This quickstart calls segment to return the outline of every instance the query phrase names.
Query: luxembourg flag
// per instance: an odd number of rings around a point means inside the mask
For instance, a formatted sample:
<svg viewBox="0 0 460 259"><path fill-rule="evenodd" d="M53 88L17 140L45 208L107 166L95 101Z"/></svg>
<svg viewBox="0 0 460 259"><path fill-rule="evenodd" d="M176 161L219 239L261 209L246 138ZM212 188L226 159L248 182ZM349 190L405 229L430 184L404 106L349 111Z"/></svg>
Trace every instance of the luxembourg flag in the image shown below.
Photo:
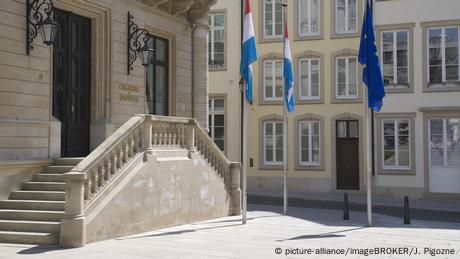
<svg viewBox="0 0 460 259"><path fill-rule="evenodd" d="M246 7L245 12L243 34L241 56L240 73L242 77L246 83L246 98L249 103L252 103L253 99L252 90L252 64L257 60L256 41L255 43L254 31L250 6L249 0L246 0Z"/></svg>
<svg viewBox="0 0 460 259"><path fill-rule="evenodd" d="M285 24L284 53L284 71L285 87L285 97L286 107L288 112L293 112L295 108L294 95L294 81L292 69L291 54L290 46L289 42L288 33L288 29L287 24Z"/></svg>

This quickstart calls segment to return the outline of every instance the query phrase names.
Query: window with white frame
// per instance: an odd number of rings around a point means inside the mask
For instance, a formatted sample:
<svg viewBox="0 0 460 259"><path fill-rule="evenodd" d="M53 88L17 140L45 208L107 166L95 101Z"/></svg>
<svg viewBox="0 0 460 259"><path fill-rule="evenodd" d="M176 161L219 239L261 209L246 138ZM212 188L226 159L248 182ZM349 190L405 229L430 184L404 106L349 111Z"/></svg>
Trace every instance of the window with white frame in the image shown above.
<svg viewBox="0 0 460 259"><path fill-rule="evenodd" d="M409 119L382 119L382 141L383 145L381 146L382 150L382 169L410 169L411 148L410 145L410 134L412 134L410 131L410 123Z"/></svg>
<svg viewBox="0 0 460 259"><path fill-rule="evenodd" d="M219 148L224 152L225 138L225 115L224 98L209 98L209 122L208 120L209 128L209 134Z"/></svg>
<svg viewBox="0 0 460 259"><path fill-rule="evenodd" d="M224 33L225 23L225 18L224 14L212 14L208 16L209 33L208 34L208 62L210 68L223 68L225 62L224 55L225 37Z"/></svg>
<svg viewBox="0 0 460 259"><path fill-rule="evenodd" d="M357 0L335 0L335 30L337 34L352 33L357 33L357 24L358 20L357 17L358 9Z"/></svg>
<svg viewBox="0 0 460 259"><path fill-rule="evenodd" d="M300 58L299 61L299 99L303 100L314 99L320 99L320 58Z"/></svg>
<svg viewBox="0 0 460 259"><path fill-rule="evenodd" d="M283 64L282 60L265 60L263 63L263 78L264 100L282 100L283 79L282 75L283 71Z"/></svg>
<svg viewBox="0 0 460 259"><path fill-rule="evenodd" d="M264 164L269 165L281 165L283 162L283 125L281 121L265 121L263 124L263 131L264 141L263 145L264 149Z"/></svg>
<svg viewBox="0 0 460 259"><path fill-rule="evenodd" d="M298 18L297 20L298 24L298 30L299 36L314 36L320 34L320 0L298 0L298 14L297 12Z"/></svg>
<svg viewBox="0 0 460 259"><path fill-rule="evenodd" d="M282 0L263 0L264 5L263 8L264 8L263 13L263 25L264 23L263 34L264 38L278 38L282 36L282 25L283 21L282 6Z"/></svg>
<svg viewBox="0 0 460 259"><path fill-rule="evenodd" d="M405 30L399 31L385 31L381 33L381 44L382 68L385 87L409 87L409 41L409 31Z"/></svg>
<svg viewBox="0 0 460 259"><path fill-rule="evenodd" d="M357 60L356 56L351 56L347 57L336 57L336 99L358 98L358 88L357 83L358 73Z"/></svg>
<svg viewBox="0 0 460 259"><path fill-rule="evenodd" d="M459 49L459 27L443 27L439 28L430 28L427 30L428 36L428 73L427 79L430 85L439 84L454 83L458 85L460 80L459 77L459 62L460 58Z"/></svg>
<svg viewBox="0 0 460 259"><path fill-rule="evenodd" d="M305 120L303 121L299 121L299 140L300 140L298 153L299 155L299 165L320 165L320 151L321 147L320 138L320 121L313 121Z"/></svg>
<svg viewBox="0 0 460 259"><path fill-rule="evenodd" d="M432 167L460 167L460 118L437 118L433 119L429 119L429 135L430 157L430 163Z"/></svg>

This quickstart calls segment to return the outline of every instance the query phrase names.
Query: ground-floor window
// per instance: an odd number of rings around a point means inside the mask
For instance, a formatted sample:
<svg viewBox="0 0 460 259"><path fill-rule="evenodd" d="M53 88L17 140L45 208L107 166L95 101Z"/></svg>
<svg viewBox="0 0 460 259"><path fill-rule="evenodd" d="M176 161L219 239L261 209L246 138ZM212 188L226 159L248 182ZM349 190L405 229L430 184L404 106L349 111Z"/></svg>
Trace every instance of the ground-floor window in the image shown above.
<svg viewBox="0 0 460 259"><path fill-rule="evenodd" d="M300 141L299 150L299 161L300 165L320 165L320 121L299 121L299 137Z"/></svg>
<svg viewBox="0 0 460 259"><path fill-rule="evenodd" d="M460 118L433 118L429 120L429 135L430 157L430 163L432 167L460 167Z"/></svg>
<svg viewBox="0 0 460 259"><path fill-rule="evenodd" d="M263 145L264 149L264 164L269 165L279 165L283 163L283 125L281 121L265 121L263 124L263 131L264 141Z"/></svg>
<svg viewBox="0 0 460 259"><path fill-rule="evenodd" d="M383 145L381 146L382 150L383 160L382 158L383 163L382 168L385 169L410 169L410 133L410 124L409 119L382 119L382 141Z"/></svg>
<svg viewBox="0 0 460 259"><path fill-rule="evenodd" d="M225 142L225 115L224 98L209 98L209 119L208 123L209 125L209 134L219 148L224 152Z"/></svg>

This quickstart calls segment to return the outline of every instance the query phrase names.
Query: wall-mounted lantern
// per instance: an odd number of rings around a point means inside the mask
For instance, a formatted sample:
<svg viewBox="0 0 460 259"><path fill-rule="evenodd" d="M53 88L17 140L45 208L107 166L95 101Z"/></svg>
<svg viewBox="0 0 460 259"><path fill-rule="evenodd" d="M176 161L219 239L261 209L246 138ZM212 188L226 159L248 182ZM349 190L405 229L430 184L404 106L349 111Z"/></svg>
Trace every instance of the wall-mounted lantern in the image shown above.
<svg viewBox="0 0 460 259"><path fill-rule="evenodd" d="M48 45L48 46L53 44L56 37L57 32L59 28L59 24L53 20L53 16L54 6L52 0L26 0L26 32L27 36L26 45L26 53L28 56L33 48L32 43L36 37L39 31L40 33L44 44Z"/></svg>
<svg viewBox="0 0 460 259"><path fill-rule="evenodd" d="M137 55L140 55L143 66L148 66L151 62L153 58L154 49L148 46L148 42L151 37L150 33L147 30L138 28L140 27L132 21L133 17L128 11L128 55L127 70L128 76L133 68L133 64L137 58Z"/></svg>

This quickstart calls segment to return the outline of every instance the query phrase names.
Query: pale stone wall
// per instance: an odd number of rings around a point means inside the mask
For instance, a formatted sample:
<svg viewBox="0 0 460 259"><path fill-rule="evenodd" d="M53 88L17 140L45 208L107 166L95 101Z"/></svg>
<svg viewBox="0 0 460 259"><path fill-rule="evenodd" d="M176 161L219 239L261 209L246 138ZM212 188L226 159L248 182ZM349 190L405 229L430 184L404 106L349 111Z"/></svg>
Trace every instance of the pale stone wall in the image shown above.
<svg viewBox="0 0 460 259"><path fill-rule="evenodd" d="M398 175L378 174L374 177L377 191L381 190L388 195L401 196L406 194L416 198L428 193L429 180L427 176L428 166L428 159L424 153L428 147L426 137L428 133L425 127L424 114L419 108L436 107L440 108L438 112L441 116L449 116L460 117L459 103L460 91L438 92L424 92L424 75L427 68L423 64L423 53L427 51L423 46L424 36L421 23L441 21L459 21L460 2L455 0L431 1L427 0L387 1L376 2L374 7L376 27L388 26L393 27L402 25L413 29L413 42L409 42L409 47L413 49L413 55L409 63L413 70L412 92L406 93L387 93L381 113L393 113L395 117L399 114L414 114L414 130L413 134L415 147L411 148L415 154L415 164L412 164L413 174ZM454 111L449 110L454 107Z"/></svg>
<svg viewBox="0 0 460 259"><path fill-rule="evenodd" d="M130 11L139 27L148 29L151 33L170 40L170 72L169 76L170 106L170 115L191 117L191 27L185 13L173 15L135 1L117 0L91 0L85 1L55 0L54 3L57 8L91 18L92 23L91 118L90 146L92 150L118 127L134 114L147 112L145 93L145 70L138 59L130 75L127 75L127 13ZM60 133L51 113L52 101L52 48L43 45L40 35L35 38L30 56L25 54L26 28L26 11L25 0L1 0L0 5L0 160L46 159L58 156ZM203 126L207 126L207 90L206 35L204 27L197 30L195 83L196 89L196 97L195 114ZM137 87L137 91L132 92L121 89L120 84L127 84Z"/></svg>
<svg viewBox="0 0 460 259"><path fill-rule="evenodd" d="M240 137L241 133L241 93L239 83L240 75L239 75L241 43L241 5L240 1L235 1L219 0L211 9L211 13L223 13L225 16L225 65L224 69L209 70L209 95L212 97L225 97L225 152L228 158L232 161L241 161L241 141Z"/></svg>
<svg viewBox="0 0 460 259"><path fill-rule="evenodd" d="M189 223L231 215L232 198L226 190L223 181L201 156L193 156L191 160L187 156L187 151L177 151L174 159L170 159L171 153L164 161L151 159L146 163L132 163L137 166L125 173L106 197L97 200L97 206L91 209L90 213L85 212L86 220L86 243L144 232L151 230L176 225Z"/></svg>
<svg viewBox="0 0 460 259"><path fill-rule="evenodd" d="M361 99L352 103L336 103L333 97L335 89L334 81L335 73L333 69L334 54L341 51L357 52L359 48L359 34L347 37L335 37L331 27L333 10L332 1L321 1L321 35L313 39L303 39L297 36L297 12L295 1L288 1L287 17L292 58L293 72L295 82L294 91L296 103L295 112L288 114L288 163L289 189L307 192L337 192L336 183L334 119L345 118L360 118L362 125L360 138L359 171L360 192L365 191L365 176L367 172L366 153L367 142L364 121L366 109L366 95L364 85L358 84L359 93ZM283 106L281 102L274 104L262 103L262 60L270 56L278 58L283 58L283 44L282 39L262 39L262 21L263 11L262 0L250 1L259 58L253 66L253 87L254 103L248 110L248 161L253 160L252 166L248 166L249 183L248 192L264 189L266 191L279 191L282 187L283 170L281 166L274 170L261 166L263 159L263 155L261 147L263 139L260 120L269 116L283 117ZM322 160L323 165L317 168L303 169L296 165L296 158L299 154L296 148L297 144L296 127L295 118L302 115L307 116L312 115L322 117L325 126L320 130L325 139L321 147L325 153ZM299 57L313 54L321 57L320 85L321 100L316 103L300 103L298 99L299 92L298 87L299 76L298 61ZM358 16L364 15L361 9ZM359 73L358 82L362 78ZM361 27L360 21L357 28Z"/></svg>

